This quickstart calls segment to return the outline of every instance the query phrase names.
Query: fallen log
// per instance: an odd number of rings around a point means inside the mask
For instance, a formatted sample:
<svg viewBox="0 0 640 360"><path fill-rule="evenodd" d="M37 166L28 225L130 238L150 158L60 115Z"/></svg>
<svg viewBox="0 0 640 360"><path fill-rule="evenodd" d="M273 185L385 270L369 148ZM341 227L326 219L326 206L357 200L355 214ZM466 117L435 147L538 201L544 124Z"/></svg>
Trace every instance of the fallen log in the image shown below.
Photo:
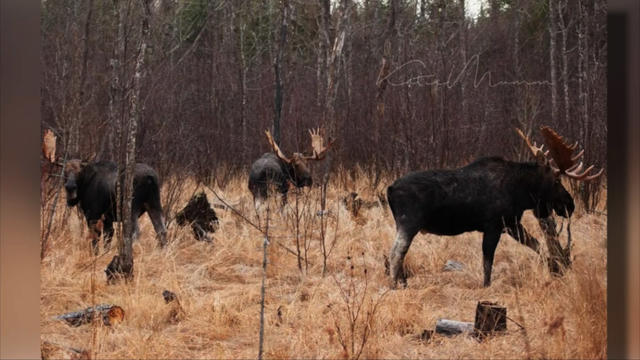
<svg viewBox="0 0 640 360"><path fill-rule="evenodd" d="M438 319L436 325L435 332L439 334L448 335L455 335L465 333L472 334L474 331L474 323L470 322L465 322L453 320L445 319Z"/></svg>
<svg viewBox="0 0 640 360"><path fill-rule="evenodd" d="M454 260L447 260L447 261L443 268L443 271L448 272L458 272L463 270L464 269L464 265Z"/></svg>
<svg viewBox="0 0 640 360"><path fill-rule="evenodd" d="M101 304L93 307L89 307L83 310L63 314L55 317L56 320L62 320L75 327L85 324L91 323L95 319L101 319L106 326L111 326L119 323L124 320L124 310L120 307L116 305L105 304Z"/></svg>

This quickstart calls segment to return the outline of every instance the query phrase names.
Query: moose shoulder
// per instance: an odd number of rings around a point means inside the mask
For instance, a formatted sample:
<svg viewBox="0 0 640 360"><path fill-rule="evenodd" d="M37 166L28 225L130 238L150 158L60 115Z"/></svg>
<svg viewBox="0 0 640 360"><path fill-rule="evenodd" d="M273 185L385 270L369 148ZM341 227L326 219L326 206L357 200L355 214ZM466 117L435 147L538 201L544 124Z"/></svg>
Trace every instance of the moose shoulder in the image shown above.
<svg viewBox="0 0 640 360"><path fill-rule="evenodd" d="M387 190L387 196L396 224L396 239L390 251L390 273L393 287L399 280L406 285L406 279L402 270L403 260L415 235L419 232L441 235L456 235L470 231L483 231L483 244L484 286L490 286L494 253L502 232L506 230L509 235L535 251L539 251L539 242L526 232L520 221L524 211L531 209L536 217L543 218L551 215L552 211L561 216L571 216L574 210L574 201L561 182L558 176L562 174L582 180L590 180L602 174L587 176L592 167L579 175L582 165L574 163L582 154L570 156L576 146L570 147L556 134L545 135L554 145L549 147L558 150L554 158L556 165L546 158L549 152L544 153L542 149L534 146L525 138L537 161L529 163L511 162L498 157L481 158L464 167L450 170L435 170L410 173L396 180Z"/></svg>
<svg viewBox="0 0 640 360"><path fill-rule="evenodd" d="M113 222L118 221L120 216L116 210L116 185L118 169L115 163L108 161L101 161L90 163L85 163L78 160L70 160L65 164L64 175L68 206L78 205L82 211L90 228L94 252L98 252L98 243L100 236L104 230L104 245L107 250L114 232L113 227ZM166 230L161 206L158 176L154 169L145 164L137 163L134 172L132 207L132 219L136 236L138 229L137 220L143 213L148 212L161 245L166 244ZM123 181L123 174L119 181Z"/></svg>

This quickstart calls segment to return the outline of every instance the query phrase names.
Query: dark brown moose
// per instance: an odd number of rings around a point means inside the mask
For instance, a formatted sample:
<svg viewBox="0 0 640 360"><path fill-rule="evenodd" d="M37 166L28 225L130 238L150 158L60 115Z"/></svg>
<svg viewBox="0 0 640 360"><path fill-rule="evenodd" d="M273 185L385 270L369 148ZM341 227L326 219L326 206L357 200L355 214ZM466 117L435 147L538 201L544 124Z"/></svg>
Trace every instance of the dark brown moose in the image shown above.
<svg viewBox="0 0 640 360"><path fill-rule="evenodd" d="M258 209L261 203L266 200L270 193L272 188L282 194L282 205L286 203L287 195L289 188L289 182L297 187L312 186L312 178L309 166L308 161L313 160L322 160L326 154L333 142L331 140L325 148L319 128L315 130L308 130L311 137L312 150L312 154L308 155L300 153L294 153L289 157L284 154L274 140L268 130L265 133L273 152L264 154L257 160L253 164L250 171L248 186L254 198L254 204Z"/></svg>
<svg viewBox="0 0 640 360"><path fill-rule="evenodd" d="M403 260L417 231L439 235L456 235L471 231L484 232L482 245L485 287L490 285L494 253L502 232L506 230L510 236L537 252L539 248L539 242L526 232L520 221L524 210L532 209L537 218L547 218L554 210L558 216L571 217L575 207L573 199L560 182L560 174L578 180L588 181L602 175L602 171L590 176L593 165L582 172L583 164L577 162L584 152L574 155L577 145L570 146L549 127L542 127L541 131L550 149L544 153L542 146L533 145L521 131L517 130L535 156L536 162L512 162L499 157L481 158L464 167L450 170L433 170L410 173L396 180L387 190L388 201L396 223L396 239L390 251L390 266L391 286L396 288L398 280L406 287L406 277L403 270Z"/></svg>
<svg viewBox="0 0 640 360"><path fill-rule="evenodd" d="M67 206L79 205L87 221L90 231L93 249L97 255L99 251L98 246L99 238L104 230L104 248L108 251L114 231L112 222L119 221L121 215L116 213L116 182L118 170L117 165L111 161L85 162L76 159L66 162L64 170L65 182L64 186L67 194ZM137 219L147 211L162 247L166 244L166 228L161 206L158 175L155 170L146 164L138 163L135 167L134 172L132 206L132 219L134 226L134 240L138 233ZM121 185L124 178L123 173L120 177Z"/></svg>

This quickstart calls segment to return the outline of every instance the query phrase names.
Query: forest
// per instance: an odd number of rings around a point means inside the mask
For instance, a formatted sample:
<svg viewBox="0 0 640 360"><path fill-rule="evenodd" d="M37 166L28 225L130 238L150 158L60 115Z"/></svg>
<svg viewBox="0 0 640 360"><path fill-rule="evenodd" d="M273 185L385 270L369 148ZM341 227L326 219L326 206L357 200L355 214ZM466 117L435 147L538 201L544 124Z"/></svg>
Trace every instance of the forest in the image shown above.
<svg viewBox="0 0 640 360"><path fill-rule="evenodd" d="M136 158L157 168L162 176L190 173L202 180L225 181L232 174L246 171L253 160L269 149L263 131L270 128L283 149L306 150L308 128L324 127L336 141L333 164L344 169L363 168L373 177L382 172L398 175L412 170L461 165L482 155L497 155L523 160L523 150L513 132L515 126L529 133L547 124L586 148L585 162L606 165L606 2L556 0L482 1L479 13L470 18L465 1L424 0L308 1L293 0L233 1L195 0L113 1L42 1L42 127L56 130L60 150L75 156L115 159L128 130L129 118L137 117ZM136 69L143 37L146 49L141 68ZM133 112L131 97L139 97L139 109Z"/></svg>
<svg viewBox="0 0 640 360"><path fill-rule="evenodd" d="M605 358L607 353L607 161L607 0L41 0L41 130L44 137L41 188L41 349L43 358L295 358ZM523 137L544 145L541 126L549 126L584 153L582 161L605 172L591 181L560 180L576 204L571 218L525 214L521 224L543 244L538 254L504 234L495 254L491 287L483 287L482 234L474 231L453 237L418 233L401 267L409 282L404 289L389 288L389 256L396 229L386 190L396 179L412 171L456 168L488 155L525 163L534 160ZM92 223L80 207L71 207L68 168L102 160L114 161L125 180L116 184L116 207L125 224L115 226L114 246L93 249L89 239L105 239L105 216ZM264 153L306 153L325 144L322 161L310 161L313 186L290 189L287 202L275 196L261 211L247 185L252 164ZM487 300L508 308L509 321L504 333L485 337L439 335L430 330L442 319L472 320L476 303ZM161 212L140 217L139 227L131 220L135 162L148 164L157 172ZM216 219L206 231L185 226L186 205L193 199L211 203L209 219ZM117 309L120 317L113 320L93 318L98 309ZM126 281L113 282L107 269L118 266ZM93 309L93 315L61 322L81 309ZM562 268L554 268L554 250L565 256Z"/></svg>

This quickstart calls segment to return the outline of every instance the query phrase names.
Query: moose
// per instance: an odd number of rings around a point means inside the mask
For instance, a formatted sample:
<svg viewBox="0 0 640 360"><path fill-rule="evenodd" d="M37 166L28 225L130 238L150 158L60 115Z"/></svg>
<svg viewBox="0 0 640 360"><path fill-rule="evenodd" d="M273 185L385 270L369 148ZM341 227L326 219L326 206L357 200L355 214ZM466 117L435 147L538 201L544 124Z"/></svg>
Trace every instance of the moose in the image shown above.
<svg viewBox="0 0 640 360"><path fill-rule="evenodd" d="M99 251L98 244L101 234L104 229L104 247L106 252L110 247L110 243L114 233L113 222L121 220L120 212L116 210L116 183L118 176L118 169L116 163L109 161L85 162L78 159L74 159L67 162L64 166L64 185L67 197L67 205L71 207L78 205L86 218L92 240L93 251L97 255ZM148 212L161 248L166 244L166 228L161 206L158 175L152 167L142 163L137 163L134 169L132 206L132 218L134 229L133 239L137 238L138 230L137 218ZM120 174L120 180L123 184L124 175Z"/></svg>
<svg viewBox="0 0 640 360"><path fill-rule="evenodd" d="M574 155L578 144L570 145L551 128L544 126L540 130L550 148L546 152L528 139L518 128L517 131L536 158L536 162L512 162L499 157L481 158L464 167L450 170L433 170L410 173L396 180L387 190L387 197L396 225L396 236L389 255L391 287L395 289L399 280L403 287L407 285L403 267L404 258L417 232L451 236L471 231L483 232L482 250L483 254L484 287L490 286L494 253L503 231L533 250L539 253L539 242L527 232L520 222L524 211L531 209L537 218L547 218L554 210L557 215L569 218L575 209L574 200L561 183L560 174L577 180L590 181L601 175L604 169L590 176L593 165L582 171L584 165L576 162L584 155L584 150Z"/></svg>
<svg viewBox="0 0 640 360"><path fill-rule="evenodd" d="M272 189L277 190L282 196L282 207L286 204L289 187L289 182L299 188L312 185L312 178L309 166L308 161L317 161L322 160L333 143L331 139L326 147L323 145L323 141L320 129L309 130L312 147L312 154L308 155L295 152L289 158L282 152L268 130L265 131L267 139L274 153L265 153L257 160L252 165L249 176L248 186L253 196L255 208L259 208L261 203L267 199Z"/></svg>

